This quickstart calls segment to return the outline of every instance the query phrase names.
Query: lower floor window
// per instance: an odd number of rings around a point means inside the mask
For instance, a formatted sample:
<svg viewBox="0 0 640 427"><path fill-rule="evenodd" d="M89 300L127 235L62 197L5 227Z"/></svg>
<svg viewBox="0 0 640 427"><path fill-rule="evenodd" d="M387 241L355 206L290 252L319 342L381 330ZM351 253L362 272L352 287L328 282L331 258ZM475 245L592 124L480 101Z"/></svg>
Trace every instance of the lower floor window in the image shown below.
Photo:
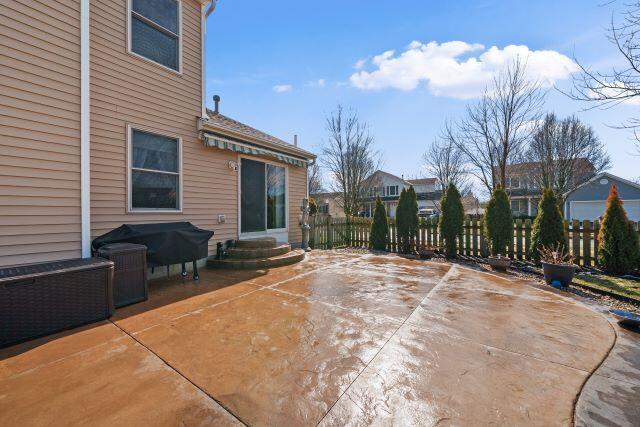
<svg viewBox="0 0 640 427"><path fill-rule="evenodd" d="M172 138L143 131L132 129L130 137L130 195L131 201L130 206L131 210L180 210L180 139Z"/></svg>

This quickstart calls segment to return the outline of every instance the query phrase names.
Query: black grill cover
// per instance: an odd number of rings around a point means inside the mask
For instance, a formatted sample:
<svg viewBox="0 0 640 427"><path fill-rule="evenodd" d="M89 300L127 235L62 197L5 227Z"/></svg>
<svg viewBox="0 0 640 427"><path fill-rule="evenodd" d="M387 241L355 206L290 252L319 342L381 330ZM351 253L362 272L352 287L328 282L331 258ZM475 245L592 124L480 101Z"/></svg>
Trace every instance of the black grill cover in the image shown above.
<svg viewBox="0 0 640 427"><path fill-rule="evenodd" d="M197 260L208 256L208 242L215 232L198 228L188 222L169 222L165 223L145 224L125 224L93 240L92 247L94 253L102 246L113 243L128 243L141 244L147 246L147 261L150 266L168 265Z"/></svg>

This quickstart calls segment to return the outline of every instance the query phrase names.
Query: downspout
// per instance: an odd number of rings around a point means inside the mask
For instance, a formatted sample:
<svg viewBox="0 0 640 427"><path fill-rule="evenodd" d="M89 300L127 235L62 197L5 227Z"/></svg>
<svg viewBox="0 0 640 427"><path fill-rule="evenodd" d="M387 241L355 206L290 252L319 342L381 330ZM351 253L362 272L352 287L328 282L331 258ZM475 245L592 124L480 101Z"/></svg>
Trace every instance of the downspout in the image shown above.
<svg viewBox="0 0 640 427"><path fill-rule="evenodd" d="M87 258L91 256L91 246L90 191L90 39L90 0L81 0L80 9L80 167L81 233L81 253L83 258Z"/></svg>
<svg viewBox="0 0 640 427"><path fill-rule="evenodd" d="M205 45L206 23L208 16L212 14L215 9L217 4L217 0L211 0L208 5L205 2L201 7L201 118L207 118L206 103L206 81L205 77L206 53Z"/></svg>

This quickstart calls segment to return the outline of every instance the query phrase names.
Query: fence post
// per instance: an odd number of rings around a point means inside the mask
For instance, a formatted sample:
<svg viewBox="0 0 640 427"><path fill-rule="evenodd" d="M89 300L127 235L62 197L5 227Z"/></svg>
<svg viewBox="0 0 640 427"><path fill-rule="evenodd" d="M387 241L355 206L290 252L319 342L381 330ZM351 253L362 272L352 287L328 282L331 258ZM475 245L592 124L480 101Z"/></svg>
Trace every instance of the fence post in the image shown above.
<svg viewBox="0 0 640 427"><path fill-rule="evenodd" d="M396 252L397 242L397 230L395 222L395 218L389 221L390 226L391 230L390 231L391 243L390 252Z"/></svg>
<svg viewBox="0 0 640 427"><path fill-rule="evenodd" d="M575 258L575 263L579 265L581 264L581 259L582 259L581 255L580 232L580 224L579 220L573 220L571 223L571 241L572 251Z"/></svg>
<svg viewBox="0 0 640 427"><path fill-rule="evenodd" d="M523 255L522 228L523 223L522 219L518 218L515 222L516 234L516 257L521 260L523 259Z"/></svg>
<svg viewBox="0 0 640 427"><path fill-rule="evenodd" d="M600 228L600 224L599 220L595 220L593 224L593 234L594 238L593 242L594 264L596 267L598 264L598 260L599 244L598 237Z"/></svg>
<svg viewBox="0 0 640 427"><path fill-rule="evenodd" d="M512 259L514 259L514 240L515 222L512 222L512 226L511 227L512 231L511 234L511 238L509 239L508 250L508 256Z"/></svg>
<svg viewBox="0 0 640 427"><path fill-rule="evenodd" d="M531 259L531 232L532 224L531 219L526 219L525 222L525 231L524 229L525 235L525 254L524 259L529 260Z"/></svg>
<svg viewBox="0 0 640 427"><path fill-rule="evenodd" d="M584 266L592 266L591 247L591 241L592 237L591 226L591 221L585 219L583 222L583 261Z"/></svg>
<svg viewBox="0 0 640 427"><path fill-rule="evenodd" d="M315 215L309 217L309 225L310 229L309 230L309 246L311 249L315 249L315 233L316 229L315 222Z"/></svg>
<svg viewBox="0 0 640 427"><path fill-rule="evenodd" d="M327 249L332 249L333 247L333 230L332 217L331 215L327 215Z"/></svg>
<svg viewBox="0 0 640 427"><path fill-rule="evenodd" d="M471 244L470 240L471 234L471 221L469 216L467 216L464 223L464 233L465 235L464 248L465 249L464 253L467 257L471 255Z"/></svg>

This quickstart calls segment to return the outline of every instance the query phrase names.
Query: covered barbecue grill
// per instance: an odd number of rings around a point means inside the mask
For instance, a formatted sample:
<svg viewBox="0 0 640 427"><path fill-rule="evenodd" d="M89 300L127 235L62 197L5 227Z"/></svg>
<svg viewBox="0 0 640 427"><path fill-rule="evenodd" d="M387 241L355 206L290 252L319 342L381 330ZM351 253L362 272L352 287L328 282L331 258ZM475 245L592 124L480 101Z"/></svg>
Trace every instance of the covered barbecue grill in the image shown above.
<svg viewBox="0 0 640 427"><path fill-rule="evenodd" d="M213 235L213 231L204 230L194 226L189 222L168 222L166 223L142 224L125 224L93 240L92 247L94 253L102 246L113 243L131 243L145 245L147 249L147 260L148 266L153 267L164 265L168 266L174 264L182 264L182 274L186 275L185 262L193 261L194 279L198 280L197 260L208 256L208 242Z"/></svg>

